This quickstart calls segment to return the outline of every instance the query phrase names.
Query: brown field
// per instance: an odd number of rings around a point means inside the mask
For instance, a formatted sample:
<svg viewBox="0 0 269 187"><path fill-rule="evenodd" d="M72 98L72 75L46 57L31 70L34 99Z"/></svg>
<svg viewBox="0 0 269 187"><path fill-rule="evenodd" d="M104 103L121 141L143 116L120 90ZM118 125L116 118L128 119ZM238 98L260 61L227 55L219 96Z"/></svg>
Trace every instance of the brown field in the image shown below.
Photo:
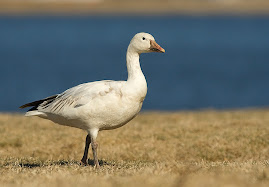
<svg viewBox="0 0 269 187"><path fill-rule="evenodd" d="M110 0L90 1L82 0L84 1L68 0L0 0L0 14L42 14L46 13L61 14L101 14L105 13L114 14L154 14L221 14L269 14L269 0L138 0L134 1L128 0Z"/></svg>
<svg viewBox="0 0 269 187"><path fill-rule="evenodd" d="M0 186L128 186L167 186L203 186L207 187L214 186L269 186L269 110L265 109L255 110L216 111L178 112L174 113L152 112L142 113L127 125L116 130L100 132L98 137L99 147L99 157L101 164L101 169L97 170L90 166L80 166L79 162L83 153L86 133L78 129L56 125L49 121L33 117L27 118L17 114L0 114Z"/></svg>

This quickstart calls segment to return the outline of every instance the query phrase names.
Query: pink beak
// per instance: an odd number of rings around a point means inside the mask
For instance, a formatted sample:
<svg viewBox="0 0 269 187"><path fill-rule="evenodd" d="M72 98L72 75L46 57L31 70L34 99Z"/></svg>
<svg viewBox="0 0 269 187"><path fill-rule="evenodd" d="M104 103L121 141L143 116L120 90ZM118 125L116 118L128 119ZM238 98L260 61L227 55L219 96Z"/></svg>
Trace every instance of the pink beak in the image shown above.
<svg viewBox="0 0 269 187"><path fill-rule="evenodd" d="M158 52L165 53L165 51L161 46L156 43L156 41L152 40L150 40L150 50L154 52Z"/></svg>

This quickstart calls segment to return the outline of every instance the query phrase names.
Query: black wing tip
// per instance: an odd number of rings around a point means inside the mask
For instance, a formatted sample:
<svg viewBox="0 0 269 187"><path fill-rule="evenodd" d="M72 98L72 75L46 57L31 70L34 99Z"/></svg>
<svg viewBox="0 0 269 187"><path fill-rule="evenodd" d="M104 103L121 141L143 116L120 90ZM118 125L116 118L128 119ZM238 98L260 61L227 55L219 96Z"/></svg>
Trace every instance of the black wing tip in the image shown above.
<svg viewBox="0 0 269 187"><path fill-rule="evenodd" d="M29 107L34 106L34 105L33 101L32 103L28 103L23 105L19 107L21 109Z"/></svg>
<svg viewBox="0 0 269 187"><path fill-rule="evenodd" d="M24 108L31 107L36 108L37 106L45 101L49 100L53 99L52 100L56 98L58 95L59 94L55 95L54 95L41 100L36 101L29 103L23 105L18 108L22 109Z"/></svg>
<svg viewBox="0 0 269 187"><path fill-rule="evenodd" d="M32 103L29 103L25 104L19 107L21 109L33 106Z"/></svg>
<svg viewBox="0 0 269 187"><path fill-rule="evenodd" d="M18 108L22 109L28 107L25 105L23 105Z"/></svg>

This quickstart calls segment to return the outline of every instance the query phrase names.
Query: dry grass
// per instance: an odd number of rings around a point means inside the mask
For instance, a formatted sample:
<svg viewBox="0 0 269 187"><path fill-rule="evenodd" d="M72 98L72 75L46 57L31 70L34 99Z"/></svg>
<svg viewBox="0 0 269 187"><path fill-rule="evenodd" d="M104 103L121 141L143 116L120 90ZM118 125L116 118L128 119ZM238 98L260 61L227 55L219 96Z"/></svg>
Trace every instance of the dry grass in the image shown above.
<svg viewBox="0 0 269 187"><path fill-rule="evenodd" d="M100 147L99 156L102 166L100 170L96 170L91 166L83 167L78 164L83 152L86 133L80 130L56 125L48 121L37 118L27 118L17 114L0 114L0 186L14 186L18 185L29 186L119 186L204 186L269 186L269 110L244 110L242 111L211 111L164 113L144 113L140 115L127 125L116 130L100 132L98 139Z"/></svg>

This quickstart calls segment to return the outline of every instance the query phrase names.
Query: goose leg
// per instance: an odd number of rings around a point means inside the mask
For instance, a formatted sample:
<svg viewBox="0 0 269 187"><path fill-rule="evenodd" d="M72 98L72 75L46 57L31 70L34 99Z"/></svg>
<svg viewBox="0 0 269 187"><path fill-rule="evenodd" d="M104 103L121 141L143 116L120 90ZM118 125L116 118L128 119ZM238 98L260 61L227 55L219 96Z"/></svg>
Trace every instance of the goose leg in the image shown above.
<svg viewBox="0 0 269 187"><path fill-rule="evenodd" d="M97 149L98 145L95 139L93 138L91 139L92 143L92 147L94 162L94 167L99 168L100 168L100 167L97 156Z"/></svg>
<svg viewBox="0 0 269 187"><path fill-rule="evenodd" d="M88 164L87 160L88 158L88 154L89 146L91 142L91 138L89 134L86 136L85 147L85 148L83 156L80 162L82 166L83 165L87 165Z"/></svg>

